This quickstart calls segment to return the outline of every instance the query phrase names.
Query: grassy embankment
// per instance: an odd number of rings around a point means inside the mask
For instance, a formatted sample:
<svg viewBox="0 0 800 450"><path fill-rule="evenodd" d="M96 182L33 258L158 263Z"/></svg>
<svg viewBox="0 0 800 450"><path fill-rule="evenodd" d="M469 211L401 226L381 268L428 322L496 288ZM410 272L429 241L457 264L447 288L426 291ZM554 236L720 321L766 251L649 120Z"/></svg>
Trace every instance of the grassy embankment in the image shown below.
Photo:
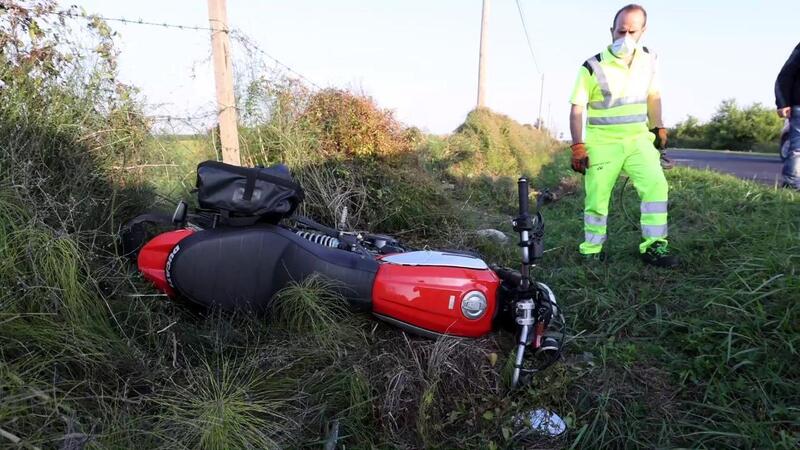
<svg viewBox="0 0 800 450"><path fill-rule="evenodd" d="M318 279L286 291L270 318L197 312L154 293L115 252L113 242L121 221L140 209L180 194L193 184L193 160L215 152L201 140L172 144L150 136L136 104L101 76L95 85L85 83L87 73L56 77L6 64L0 94L0 410L0 443L13 448L319 448L331 427L338 423L341 448L515 448L513 416L538 405L553 408L568 420L570 432L558 442L535 441L538 446L586 448L795 448L800 437L800 374L796 367L800 342L800 200L797 195L714 174L681 169L670 172L672 242L685 261L675 272L643 268L635 255L637 203L632 190L614 196L608 265L584 266L575 254L582 224L582 193L566 168L566 155L538 132L486 111L473 112L452 136L434 138L401 126L367 99L336 91L286 97L270 92L273 113L267 121L244 115L243 148L247 163L287 162L309 192L305 212L330 223L348 206L348 226L392 233L417 244L478 249L489 261L514 264L517 249L481 240L472 230L489 226L509 232L516 176L531 174L536 188L561 186L560 201L547 206L546 260L535 274L553 288L566 311L571 336L564 362L537 376L530 387L509 396L503 381L511 337L501 334L474 341L446 338L434 341L411 337L367 317L349 315Z"/></svg>
<svg viewBox="0 0 800 450"><path fill-rule="evenodd" d="M798 199L789 194L718 175L681 169L671 172L673 242L686 264L672 273L643 268L633 252L639 231L625 216L617 195L611 219L610 264L583 267L574 252L581 226L580 191L546 207L548 257L537 275L553 287L566 308L572 336L565 362L544 374L518 396L506 396L501 374L508 342L502 335L475 342L446 339L435 342L407 337L389 327L343 313L318 285L303 286L285 294L286 306L269 319L222 315L199 316L156 295L136 281L131 283L116 261L102 269L85 237L29 218L40 213L6 189L3 236L4 286L15 286L3 299L3 376L2 429L33 446L55 445L59 439L86 440L98 447L184 446L191 447L296 446L322 439L325 424L338 421L343 442L350 447L379 446L465 448L508 447L513 414L534 406L550 406L569 419L572 433L556 445L583 447L722 446L734 447L791 446L796 442L798 379L793 367L798 343ZM479 226L495 226L507 232L517 166L496 171L494 181L476 175L493 171L477 161L509 140L493 141L506 119L478 112L453 138L433 138L403 157L405 169L381 161L397 177L382 196L390 208L364 214L366 225L375 213L379 231L417 230L409 239L479 249L491 260L514 263L516 249L482 241L469 232ZM544 169L535 186L555 186L565 173L563 156ZM630 189L621 200L635 221L636 197ZM412 204L419 190L434 197L435 203ZM391 194L408 188L407 206ZM345 186L352 202L361 198ZM510 124L514 132L533 132ZM342 164L339 170L354 170L354 165ZM370 182L370 172L355 174ZM510 190L485 189L505 184ZM400 174L426 169L407 178ZM493 367L491 353L501 356Z"/></svg>

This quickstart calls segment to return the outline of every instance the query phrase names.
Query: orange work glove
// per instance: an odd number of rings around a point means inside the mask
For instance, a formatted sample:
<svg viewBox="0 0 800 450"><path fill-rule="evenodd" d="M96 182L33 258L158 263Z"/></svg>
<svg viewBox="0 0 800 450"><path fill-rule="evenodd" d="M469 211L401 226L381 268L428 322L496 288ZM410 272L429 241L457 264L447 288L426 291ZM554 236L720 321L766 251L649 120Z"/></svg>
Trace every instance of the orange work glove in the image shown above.
<svg viewBox="0 0 800 450"><path fill-rule="evenodd" d="M655 136L654 145L658 150L663 151L667 146L668 138L666 129L661 127L657 127L650 130Z"/></svg>
<svg viewBox="0 0 800 450"><path fill-rule="evenodd" d="M571 166L574 171L580 173L585 174L586 170L589 166L589 160L585 145L584 143L578 143L571 146L572 152Z"/></svg>

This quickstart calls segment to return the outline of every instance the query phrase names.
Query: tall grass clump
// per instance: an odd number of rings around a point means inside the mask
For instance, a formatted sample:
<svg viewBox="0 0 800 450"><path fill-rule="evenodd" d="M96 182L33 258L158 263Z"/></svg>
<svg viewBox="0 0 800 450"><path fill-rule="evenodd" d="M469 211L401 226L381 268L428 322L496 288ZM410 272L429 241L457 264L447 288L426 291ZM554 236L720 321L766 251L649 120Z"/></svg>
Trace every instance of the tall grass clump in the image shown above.
<svg viewBox="0 0 800 450"><path fill-rule="evenodd" d="M245 354L237 357L217 355L199 357L199 362L193 363L194 368L180 384L171 385L153 400L162 407L156 432L177 447L208 449L212 450L256 448L271 449L284 448L285 438L296 431L297 425L292 418L298 412L291 409L292 393L275 381L281 379L276 373L258 366L259 357L255 354Z"/></svg>
<svg viewBox="0 0 800 450"><path fill-rule="evenodd" d="M9 3L0 26L3 47L0 53L0 135L1 147L0 172L32 212L32 219L69 233L102 227L107 232L111 231L130 204L137 190L121 169L127 165L148 134L147 125L133 97L133 89L115 80L116 63L111 31L99 18L67 24L54 14L57 8L54 2L44 0L27 4Z"/></svg>
<svg viewBox="0 0 800 450"><path fill-rule="evenodd" d="M270 313L273 324L280 327L286 332L317 345L334 344L347 336L342 333L345 329L340 323L349 319L351 315L347 302L343 296L337 292L343 289L318 275L313 275L300 282L293 282L276 294L273 299L273 305Z"/></svg>
<svg viewBox="0 0 800 450"><path fill-rule="evenodd" d="M470 112L463 123L450 135L443 137L430 137L422 147L422 158L428 168L458 186L456 194L481 207L512 206L516 199L516 179L523 174L530 178L539 174L544 166L551 162L559 145L546 130L540 130L526 124L521 124L508 117L483 107Z"/></svg>
<svg viewBox="0 0 800 450"><path fill-rule="evenodd" d="M107 298L107 275L115 271L112 235L124 215L146 194L118 169L133 154L148 130L128 87L116 82L112 34L102 21L92 17L74 22L59 17L56 3L44 0L32 2L4 2L0 23L0 174L0 281L0 353L3 369L0 379L0 412L3 444L46 447L80 441L62 436L87 436L96 426L97 411L86 412L77 406L97 389L102 390L117 380L102 378L131 355Z"/></svg>

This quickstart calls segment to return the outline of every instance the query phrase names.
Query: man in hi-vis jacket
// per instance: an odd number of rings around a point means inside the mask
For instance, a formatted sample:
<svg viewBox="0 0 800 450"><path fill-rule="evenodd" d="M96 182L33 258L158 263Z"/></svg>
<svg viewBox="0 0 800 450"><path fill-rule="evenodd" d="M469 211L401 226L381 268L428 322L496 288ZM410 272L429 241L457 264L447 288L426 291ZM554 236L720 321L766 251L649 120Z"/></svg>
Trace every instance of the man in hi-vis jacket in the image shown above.
<svg viewBox="0 0 800 450"><path fill-rule="evenodd" d="M581 67L571 98L570 128L572 139L572 169L585 175L584 241L578 249L587 259L604 259L603 245L607 238L608 205L613 188L621 171L625 171L633 182L641 200L641 228L643 238L638 250L644 262L659 267L676 267L680 260L670 252L667 241L668 231L667 215L668 187L660 162L661 152L666 146L667 134L662 122L660 93L655 55L639 43L646 29L647 13L641 6L632 4L621 8L615 16L611 30L613 42L600 53L586 60ZM584 120L586 125L584 138Z"/></svg>

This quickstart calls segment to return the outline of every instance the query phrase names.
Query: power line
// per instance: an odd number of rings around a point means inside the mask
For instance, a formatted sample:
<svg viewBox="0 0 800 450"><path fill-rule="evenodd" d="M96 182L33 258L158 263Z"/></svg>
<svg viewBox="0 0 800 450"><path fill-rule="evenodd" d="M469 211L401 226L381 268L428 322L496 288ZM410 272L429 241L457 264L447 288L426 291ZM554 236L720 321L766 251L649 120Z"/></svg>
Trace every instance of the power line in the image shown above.
<svg viewBox="0 0 800 450"><path fill-rule="evenodd" d="M528 32L523 13L519 0L516 0L516 4L518 9L524 32L526 37L527 44L534 62L537 72L538 73L542 73L539 67L538 63L533 47L531 39Z"/></svg>

